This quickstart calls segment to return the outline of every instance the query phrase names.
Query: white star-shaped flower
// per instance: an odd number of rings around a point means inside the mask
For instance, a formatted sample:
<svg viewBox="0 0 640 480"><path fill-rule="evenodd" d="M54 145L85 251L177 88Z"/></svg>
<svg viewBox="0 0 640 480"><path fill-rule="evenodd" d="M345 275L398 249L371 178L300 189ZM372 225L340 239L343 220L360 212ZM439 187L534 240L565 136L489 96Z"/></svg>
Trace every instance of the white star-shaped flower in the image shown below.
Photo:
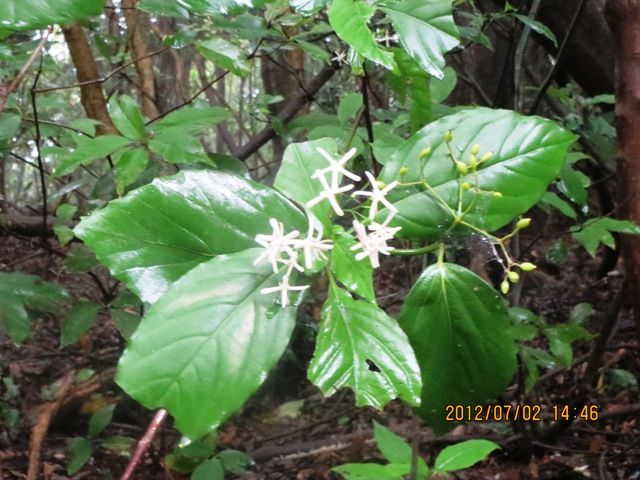
<svg viewBox="0 0 640 480"><path fill-rule="evenodd" d="M347 57L346 53L340 50L336 51L335 51L334 55L331 59L332 62L335 62L339 65L346 65L348 64Z"/></svg>
<svg viewBox="0 0 640 480"><path fill-rule="evenodd" d="M383 44L388 48L390 47L390 42L395 42L397 41L397 37L395 34L391 35L389 29L386 29L385 32L384 36L379 38L376 38L376 42Z"/></svg>
<svg viewBox="0 0 640 480"><path fill-rule="evenodd" d="M309 285L299 286L291 286L289 283L289 275L284 275L280 283L275 287L271 287L260 290L260 293L265 294L280 292L281 296L281 305L284 309L289 303L289 291L303 291L310 287Z"/></svg>
<svg viewBox="0 0 640 480"><path fill-rule="evenodd" d="M322 175L316 177L322 185L323 191L316 197L311 200L306 204L307 208L311 208L323 200L327 199L338 216L343 216L344 214L336 198L336 195L342 193L349 191L354 188L354 185L350 184L340 187L328 184L326 178Z"/></svg>
<svg viewBox="0 0 640 480"><path fill-rule="evenodd" d="M372 232L367 234L366 227L356 220L353 223L359 242L352 246L349 250L363 250L355 255L356 260L362 260L368 256L373 268L378 268L380 265L379 258L379 254L388 255L394 248L386 244L387 240L391 240L393 236L402 227L397 227L393 228L389 227L384 224L372 224L369 228Z"/></svg>
<svg viewBox="0 0 640 480"><path fill-rule="evenodd" d="M310 217L308 233L306 238L296 241L297 248L302 248L304 255L304 264L307 269L311 268L314 261L320 259L326 259L325 251L331 250L333 247L331 240L322 240L323 233L322 224L312 217ZM318 234L314 236L314 231Z"/></svg>
<svg viewBox="0 0 640 480"><path fill-rule="evenodd" d="M329 166L322 169L316 170L312 176L312 178L319 178L327 173L331 173L331 185L336 189L340 182L340 176L341 174L355 181L360 181L361 177L347 170L344 166L357 152L356 148L352 148L336 161L327 151L320 147L316 147L316 151L321 155L329 162Z"/></svg>
<svg viewBox="0 0 640 480"><path fill-rule="evenodd" d="M398 213L398 209L386 199L386 195L398 184L397 180L392 182L381 189L372 173L366 171L365 173L372 187L372 191L357 191L352 194L355 196L364 196L371 197L372 201L369 212L369 218L374 219L377 213L379 203L383 204L392 214Z"/></svg>
<svg viewBox="0 0 640 480"><path fill-rule="evenodd" d="M292 248L295 244L295 239L299 236L299 232L295 230L285 235L283 224L272 217L269 221L273 231L271 235L259 234L255 237L255 241L264 248L253 264L256 265L266 261L271 263L274 272L278 271L278 262L289 263L297 257L297 253ZM283 254L288 255L288 259L283 258Z"/></svg>

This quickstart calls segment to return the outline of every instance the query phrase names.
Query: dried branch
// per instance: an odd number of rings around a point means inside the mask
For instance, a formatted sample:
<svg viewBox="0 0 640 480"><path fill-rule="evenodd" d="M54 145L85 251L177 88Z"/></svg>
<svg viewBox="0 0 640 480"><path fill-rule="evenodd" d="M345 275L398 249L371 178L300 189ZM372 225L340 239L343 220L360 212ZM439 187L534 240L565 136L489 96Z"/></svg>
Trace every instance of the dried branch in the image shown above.
<svg viewBox="0 0 640 480"><path fill-rule="evenodd" d="M120 478L120 480L129 480L131 477L142 457L150 445L156 433L164 421L167 415L167 410L161 409L156 412L143 437L139 440L135 450L123 474Z"/></svg>

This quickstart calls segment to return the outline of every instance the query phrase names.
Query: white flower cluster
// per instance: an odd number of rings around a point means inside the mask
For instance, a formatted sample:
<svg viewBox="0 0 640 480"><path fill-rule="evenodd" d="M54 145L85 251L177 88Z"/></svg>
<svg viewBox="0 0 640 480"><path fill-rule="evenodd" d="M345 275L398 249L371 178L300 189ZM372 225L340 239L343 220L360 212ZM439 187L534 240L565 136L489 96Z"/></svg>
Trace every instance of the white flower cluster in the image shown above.
<svg viewBox="0 0 640 480"><path fill-rule="evenodd" d="M283 266L288 267L279 286L262 289L261 294L280 292L281 296L281 306L286 307L289 303L288 291L301 291L307 289L310 285L294 286L289 284L290 276L294 269L301 272L312 267L313 262L318 259L326 259L325 252L334 247L330 240L323 240L322 225L311 215L306 239L298 239L300 233L295 230L285 235L283 224L274 219L269 219L273 231L271 235L258 234L256 240L264 249L256 260L255 264L269 262L276 273ZM379 254L388 255L394 248L386 244L402 227L389 228L389 224L398 209L386 199L386 195L397 185L395 181L386 186L378 183L372 173L364 172L372 187L372 191L355 191L353 195L371 198L368 216L371 222L367 227L355 219L353 224L358 242L350 248L354 251L361 250L354 256L358 261L368 257L374 269L380 267ZM345 214L337 201L336 195L350 191L355 187L351 184L340 186L342 175L354 181L362 180L359 176L347 170L344 165L356 154L356 149L352 148L341 158L336 160L325 150L319 147L315 150L329 162L329 166L315 171L311 177L321 182L322 192L306 204L309 209L326 199L339 217ZM382 224L374 222L381 203L390 213ZM304 269L297 261L301 252L304 257Z"/></svg>
<svg viewBox="0 0 640 480"><path fill-rule="evenodd" d="M286 267L286 272L278 286L262 289L261 293L265 294L279 292L281 296L281 306L286 307L289 303L289 291L303 291L310 285L294 286L289 284L290 276L294 269L303 273L304 269L298 262L298 255L303 252L305 268L310 268L315 260L326 258L324 251L330 250L333 246L330 240L322 240L322 225L310 219L307 235L304 239L298 238L300 234L297 229L285 235L283 224L272 217L269 222L272 228L272 235L258 234L255 239L264 249L253 264L270 263L275 274L281 268L279 264Z"/></svg>
<svg viewBox="0 0 640 480"><path fill-rule="evenodd" d="M356 254L357 261L368 257L373 267L377 269L380 265L379 254L389 255L393 247L387 245L387 241L391 240L401 227L392 228L388 226L392 218L398 212L397 208L386 199L386 195L397 185L396 180L385 186L378 183L371 172L366 171L365 174L372 187L372 191L356 191L352 195L372 198L368 216L372 223L366 227L355 219L353 224L358 241L350 250L362 250ZM347 170L344 166L356 153L356 149L352 148L340 160L335 160L323 149L318 147L317 151L329 162L329 166L315 171L311 178L319 180L323 188L322 192L306 204L309 209L324 200L328 200L337 215L342 217L344 213L336 198L337 194L352 190L354 185L350 184L340 187L341 174L350 179L359 181L360 177ZM389 210L389 214L382 224L374 222L380 203ZM329 182L325 176L328 173L332 174Z"/></svg>

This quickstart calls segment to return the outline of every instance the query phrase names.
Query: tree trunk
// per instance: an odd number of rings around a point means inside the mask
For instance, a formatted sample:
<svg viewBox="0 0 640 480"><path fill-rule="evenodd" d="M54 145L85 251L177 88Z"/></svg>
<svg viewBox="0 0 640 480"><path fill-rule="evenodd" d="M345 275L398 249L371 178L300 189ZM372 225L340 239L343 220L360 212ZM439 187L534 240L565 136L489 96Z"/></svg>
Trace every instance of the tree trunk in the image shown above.
<svg viewBox="0 0 640 480"><path fill-rule="evenodd" d="M131 54L132 60L136 60L135 66L139 78L140 102L144 115L149 118L153 119L160 115L157 106L155 77L152 60L149 56L149 49L144 36L144 27L146 18L143 13L136 9L137 0L122 0L123 13L127 26L128 44Z"/></svg>
<svg viewBox="0 0 640 480"><path fill-rule="evenodd" d="M274 54L274 59L267 57L261 58L261 74L265 92L270 95L280 95L285 99L281 102L269 105L270 112L275 116L279 114L286 103L285 101L298 96L303 92L301 86L305 83L304 60L304 51L297 49L295 50L285 51ZM273 139L273 159L277 160L281 159L285 147L281 137L277 136Z"/></svg>
<svg viewBox="0 0 640 480"><path fill-rule="evenodd" d="M99 82L100 76L97 64L86 35L80 25L76 23L72 23L63 27L63 32L76 72L78 81L84 84L80 86L81 94L81 102L88 117L102 122L97 127L97 134L119 134L108 113L102 87Z"/></svg>
<svg viewBox="0 0 640 480"><path fill-rule="evenodd" d="M620 211L622 217L640 225L640 134L640 59L640 0L608 0L605 9L606 19L610 27L614 43L615 89L617 100L615 112L618 143L617 175ZM638 328L637 332L640 339L640 236L623 236L622 242L627 284Z"/></svg>

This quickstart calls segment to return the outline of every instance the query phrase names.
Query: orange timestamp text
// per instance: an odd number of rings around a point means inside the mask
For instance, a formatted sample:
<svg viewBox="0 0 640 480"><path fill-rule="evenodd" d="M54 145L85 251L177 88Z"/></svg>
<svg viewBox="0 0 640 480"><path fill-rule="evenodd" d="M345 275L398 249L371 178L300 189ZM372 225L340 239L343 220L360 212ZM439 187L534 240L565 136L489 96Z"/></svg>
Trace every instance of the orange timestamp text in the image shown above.
<svg viewBox="0 0 640 480"><path fill-rule="evenodd" d="M449 422L492 422L513 421L540 422L544 420L574 420L597 421L601 415L598 405L589 404L580 406L564 405L555 405L548 407L536 404L504 404L472 405L450 404L445 406L445 420Z"/></svg>

